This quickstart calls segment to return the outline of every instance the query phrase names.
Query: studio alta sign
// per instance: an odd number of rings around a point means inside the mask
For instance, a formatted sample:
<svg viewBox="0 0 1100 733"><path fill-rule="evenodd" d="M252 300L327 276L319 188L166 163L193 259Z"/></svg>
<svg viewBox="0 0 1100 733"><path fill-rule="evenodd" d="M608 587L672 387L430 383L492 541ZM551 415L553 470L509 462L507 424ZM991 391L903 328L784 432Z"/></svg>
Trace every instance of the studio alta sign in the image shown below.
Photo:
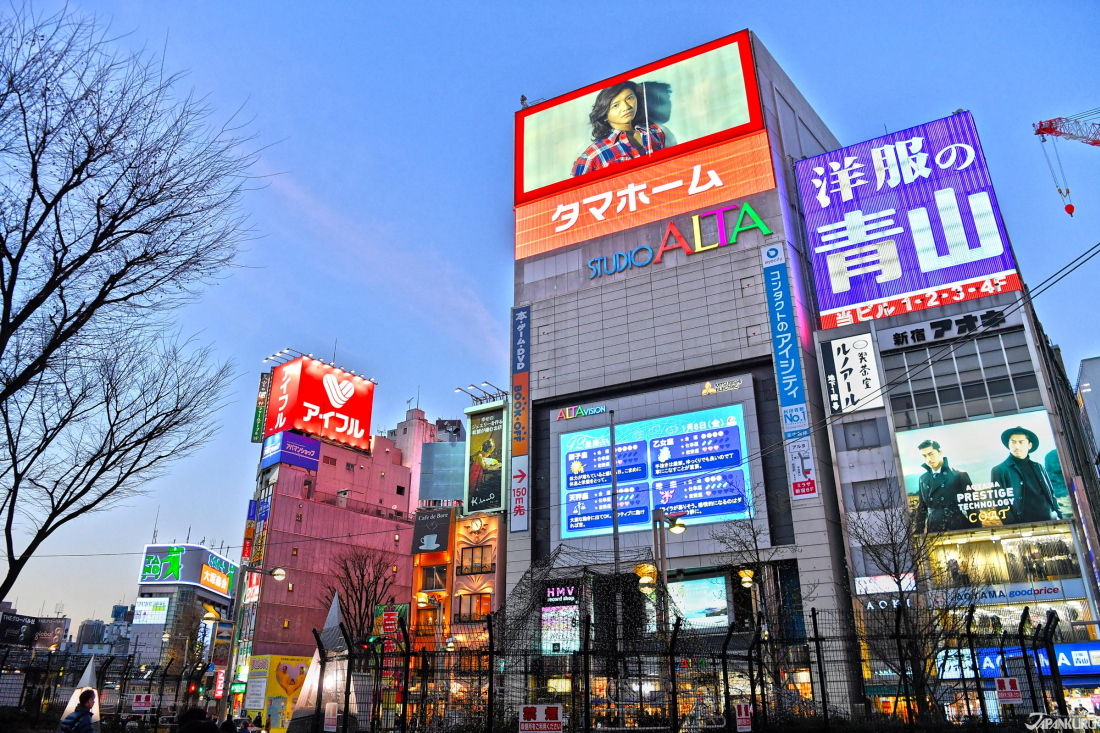
<svg viewBox="0 0 1100 733"><path fill-rule="evenodd" d="M602 405L590 407L576 406L561 409L556 417L556 420L570 419L592 415L599 414L606 412L606 406Z"/></svg>
<svg viewBox="0 0 1100 733"><path fill-rule="evenodd" d="M621 251L609 256L594 258L588 262L589 279L613 274L635 268L661 263L665 254L672 250L682 250L687 257L736 243L739 234L750 229L759 229L763 235L771 235L771 231L747 202L691 216L693 243L689 243L673 222L668 223L660 245L655 252L649 245L642 245L629 251ZM704 243L701 222L713 216L717 226L718 237L716 242ZM726 226L726 212L738 211L735 223L731 229Z"/></svg>

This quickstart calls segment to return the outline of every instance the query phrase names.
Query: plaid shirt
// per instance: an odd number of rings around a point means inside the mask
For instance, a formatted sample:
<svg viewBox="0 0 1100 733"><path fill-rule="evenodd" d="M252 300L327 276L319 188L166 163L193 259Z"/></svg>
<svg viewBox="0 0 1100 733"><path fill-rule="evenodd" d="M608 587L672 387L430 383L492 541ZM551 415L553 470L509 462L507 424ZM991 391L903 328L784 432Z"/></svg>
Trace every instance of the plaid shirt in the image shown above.
<svg viewBox="0 0 1100 733"><path fill-rule="evenodd" d="M572 176L577 177L608 166L615 163L625 162L642 156L627 138L627 133L623 131L616 131L611 137L595 142L588 147L575 162ZM654 151L663 149L665 142L665 135L658 125L651 125L648 131L642 125L635 128L640 132L642 147Z"/></svg>

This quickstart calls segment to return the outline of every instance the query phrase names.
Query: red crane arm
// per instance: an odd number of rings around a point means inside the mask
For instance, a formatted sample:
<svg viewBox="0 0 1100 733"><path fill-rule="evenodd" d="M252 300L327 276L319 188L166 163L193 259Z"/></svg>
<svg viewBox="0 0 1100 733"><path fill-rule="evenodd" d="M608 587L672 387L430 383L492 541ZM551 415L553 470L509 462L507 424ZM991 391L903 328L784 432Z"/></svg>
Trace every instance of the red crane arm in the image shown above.
<svg viewBox="0 0 1100 733"><path fill-rule="evenodd" d="M1100 124L1085 122L1063 117L1059 117L1049 120L1042 121L1033 125L1036 135L1047 135L1075 140L1094 146L1100 147Z"/></svg>

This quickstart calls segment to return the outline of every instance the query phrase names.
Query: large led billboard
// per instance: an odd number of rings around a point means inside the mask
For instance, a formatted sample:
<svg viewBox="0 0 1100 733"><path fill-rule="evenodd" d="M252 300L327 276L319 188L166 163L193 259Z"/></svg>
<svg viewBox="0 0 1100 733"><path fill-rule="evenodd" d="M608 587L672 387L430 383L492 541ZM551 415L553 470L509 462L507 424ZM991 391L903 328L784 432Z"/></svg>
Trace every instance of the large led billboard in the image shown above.
<svg viewBox="0 0 1100 733"><path fill-rule="evenodd" d="M505 508L505 475L503 469L505 457L505 408L498 408L469 414L467 433L467 453L465 487L465 513L481 511L495 512Z"/></svg>
<svg viewBox="0 0 1100 733"><path fill-rule="evenodd" d="M1072 519L1072 510L1047 412L1040 410L900 432L896 436L910 509L914 514L917 533L937 533Z"/></svg>
<svg viewBox="0 0 1100 733"><path fill-rule="evenodd" d="M743 406L739 404L615 425L619 528L621 533L650 529L652 509L663 508L666 513L681 515L691 525L750 518L753 510ZM561 435L559 470L562 539L611 534L612 530L612 504L610 430L605 426Z"/></svg>
<svg viewBox="0 0 1100 733"><path fill-rule="evenodd" d="M692 629L727 629L729 625L729 612L726 588L726 577L714 577L668 582L667 591L674 615L682 618L685 626ZM656 616L654 612L656 608L655 591L651 589L644 592L649 596L652 607L647 620L647 629L652 634L656 629Z"/></svg>
<svg viewBox="0 0 1100 733"><path fill-rule="evenodd" d="M293 428L303 432L365 450L370 448L370 424L373 404L374 382L308 357L301 357L275 367L273 371L270 398L268 402L264 433L265 437Z"/></svg>
<svg viewBox="0 0 1100 733"><path fill-rule="evenodd" d="M742 31L521 110L516 116L515 196L517 223L517 259L774 188L774 174L762 116L748 31Z"/></svg>
<svg viewBox="0 0 1100 733"><path fill-rule="evenodd" d="M179 545L146 545L139 583L141 585L191 585L205 588L227 598L232 598L234 580L239 566L202 545L183 544Z"/></svg>
<svg viewBox="0 0 1100 733"><path fill-rule="evenodd" d="M966 112L795 162L823 328L830 328L932 308L1022 288L973 117Z"/></svg>
<svg viewBox="0 0 1100 733"><path fill-rule="evenodd" d="M170 602L170 596L136 598L135 603L133 624L162 624L166 623Z"/></svg>

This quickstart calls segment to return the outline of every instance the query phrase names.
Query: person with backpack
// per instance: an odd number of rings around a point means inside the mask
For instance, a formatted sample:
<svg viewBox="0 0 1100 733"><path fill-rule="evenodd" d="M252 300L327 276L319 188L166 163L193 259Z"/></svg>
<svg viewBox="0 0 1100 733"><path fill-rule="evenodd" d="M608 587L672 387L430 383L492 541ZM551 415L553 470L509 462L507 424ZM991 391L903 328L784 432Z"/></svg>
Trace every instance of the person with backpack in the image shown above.
<svg viewBox="0 0 1100 733"><path fill-rule="evenodd" d="M92 709L95 705L96 695L94 690L89 689L82 692L79 697L76 709L62 720L59 729L60 733L95 733L92 719Z"/></svg>

